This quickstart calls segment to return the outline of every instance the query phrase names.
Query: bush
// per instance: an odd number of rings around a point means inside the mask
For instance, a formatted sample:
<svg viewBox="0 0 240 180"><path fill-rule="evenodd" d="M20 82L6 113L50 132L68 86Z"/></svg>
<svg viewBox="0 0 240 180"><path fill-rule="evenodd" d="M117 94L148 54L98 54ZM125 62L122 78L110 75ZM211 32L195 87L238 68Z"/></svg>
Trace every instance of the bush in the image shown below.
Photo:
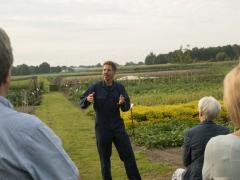
<svg viewBox="0 0 240 180"><path fill-rule="evenodd" d="M149 148L160 148L175 147L180 146L183 144L184 134L184 129L191 127L197 124L197 122L195 121L184 121L172 120L172 121L160 123L159 124L147 125L143 125L139 126L135 129L135 133L133 139L136 144L145 146Z"/></svg>

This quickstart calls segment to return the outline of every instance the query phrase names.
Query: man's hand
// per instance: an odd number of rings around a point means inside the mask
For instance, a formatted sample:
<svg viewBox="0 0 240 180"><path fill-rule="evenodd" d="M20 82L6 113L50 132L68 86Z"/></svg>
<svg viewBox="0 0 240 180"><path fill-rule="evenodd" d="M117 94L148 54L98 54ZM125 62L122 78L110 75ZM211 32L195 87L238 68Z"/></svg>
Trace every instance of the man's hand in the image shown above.
<svg viewBox="0 0 240 180"><path fill-rule="evenodd" d="M94 96L95 92L93 92L87 96L87 101L91 103L95 102L94 101Z"/></svg>
<svg viewBox="0 0 240 180"><path fill-rule="evenodd" d="M118 103L119 105L123 105L125 102L125 97L121 94L119 98L119 102Z"/></svg>

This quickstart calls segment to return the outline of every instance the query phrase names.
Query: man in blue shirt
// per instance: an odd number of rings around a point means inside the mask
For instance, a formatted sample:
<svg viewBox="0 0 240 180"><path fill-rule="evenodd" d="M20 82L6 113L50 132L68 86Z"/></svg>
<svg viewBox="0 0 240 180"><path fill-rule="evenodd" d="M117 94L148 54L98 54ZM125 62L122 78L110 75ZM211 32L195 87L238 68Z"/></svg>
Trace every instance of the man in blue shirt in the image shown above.
<svg viewBox="0 0 240 180"><path fill-rule="evenodd" d="M81 96L80 100L80 104L81 108L86 109L92 102L96 114L96 118L95 129L98 152L100 157L101 165L102 176L104 180L111 180L111 164L110 159L112 151L112 144L113 142L119 154L120 158L124 163L125 168L127 175L130 180L141 180L141 179L136 163L134 155L129 138L125 130L123 119L120 117L120 113L119 108L123 111L128 111L130 108L130 100L126 91L123 85L114 81L114 76L116 71L116 67L114 63L110 61L108 61L103 64L103 81L100 81L90 86L86 92Z"/></svg>
<svg viewBox="0 0 240 180"><path fill-rule="evenodd" d="M77 168L62 147L61 140L54 134L55 133L36 117L28 114L18 112L14 110L12 104L4 97L10 85L10 74L13 58L12 50L9 38L5 32L5 31L0 28L0 179L13 180L76 180L80 178Z"/></svg>

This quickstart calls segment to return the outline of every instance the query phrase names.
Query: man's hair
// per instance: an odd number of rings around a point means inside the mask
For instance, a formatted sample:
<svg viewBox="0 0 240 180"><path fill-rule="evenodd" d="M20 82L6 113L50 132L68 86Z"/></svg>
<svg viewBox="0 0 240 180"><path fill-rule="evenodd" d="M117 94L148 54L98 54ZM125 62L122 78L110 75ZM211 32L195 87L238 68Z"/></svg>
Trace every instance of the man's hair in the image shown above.
<svg viewBox="0 0 240 180"><path fill-rule="evenodd" d="M204 97L199 100L198 107L199 113L201 113L205 116L206 120L214 120L217 116L221 109L221 105L220 104L216 99L211 96L207 96L205 97Z"/></svg>
<svg viewBox="0 0 240 180"><path fill-rule="evenodd" d="M7 77L9 73L9 71L13 62L13 57L11 45L10 40L8 36L5 31L1 28L0 29L0 85L1 85L6 82Z"/></svg>
<svg viewBox="0 0 240 180"><path fill-rule="evenodd" d="M229 114L231 120L235 125L238 129L240 126L240 85L240 65L238 65L238 66L231 70L226 76L224 80L224 103Z"/></svg>
<svg viewBox="0 0 240 180"><path fill-rule="evenodd" d="M103 63L103 67L105 65L110 65L115 73L117 70L116 64L114 62L110 61L106 61Z"/></svg>

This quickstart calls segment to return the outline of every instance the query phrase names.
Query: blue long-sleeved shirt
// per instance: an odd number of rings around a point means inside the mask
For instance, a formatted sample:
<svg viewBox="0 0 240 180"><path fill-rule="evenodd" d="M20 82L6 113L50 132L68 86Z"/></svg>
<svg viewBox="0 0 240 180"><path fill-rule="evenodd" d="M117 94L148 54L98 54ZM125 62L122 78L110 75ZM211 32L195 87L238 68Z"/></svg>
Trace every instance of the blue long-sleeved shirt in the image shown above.
<svg viewBox="0 0 240 180"><path fill-rule="evenodd" d="M123 85L119 83L114 81L112 86L108 87L104 82L105 81L99 81L89 87L85 93L81 96L80 101L80 105L83 109L87 108L90 104L87 100L87 96L92 93L94 92L94 100L93 107L96 113L96 127L112 128L110 129L117 128L123 126L124 126L123 121L120 116L120 109L119 111L120 107L122 111L128 111L130 108L130 100L128 95ZM125 103L124 104L119 106L119 103L118 105L120 95L123 95L125 99Z"/></svg>
<svg viewBox="0 0 240 180"><path fill-rule="evenodd" d="M77 168L66 153L62 147L61 140L54 134L55 133L36 117L28 114L18 112L12 109L13 107L9 101L0 95L0 180L77 180L79 175Z"/></svg>

